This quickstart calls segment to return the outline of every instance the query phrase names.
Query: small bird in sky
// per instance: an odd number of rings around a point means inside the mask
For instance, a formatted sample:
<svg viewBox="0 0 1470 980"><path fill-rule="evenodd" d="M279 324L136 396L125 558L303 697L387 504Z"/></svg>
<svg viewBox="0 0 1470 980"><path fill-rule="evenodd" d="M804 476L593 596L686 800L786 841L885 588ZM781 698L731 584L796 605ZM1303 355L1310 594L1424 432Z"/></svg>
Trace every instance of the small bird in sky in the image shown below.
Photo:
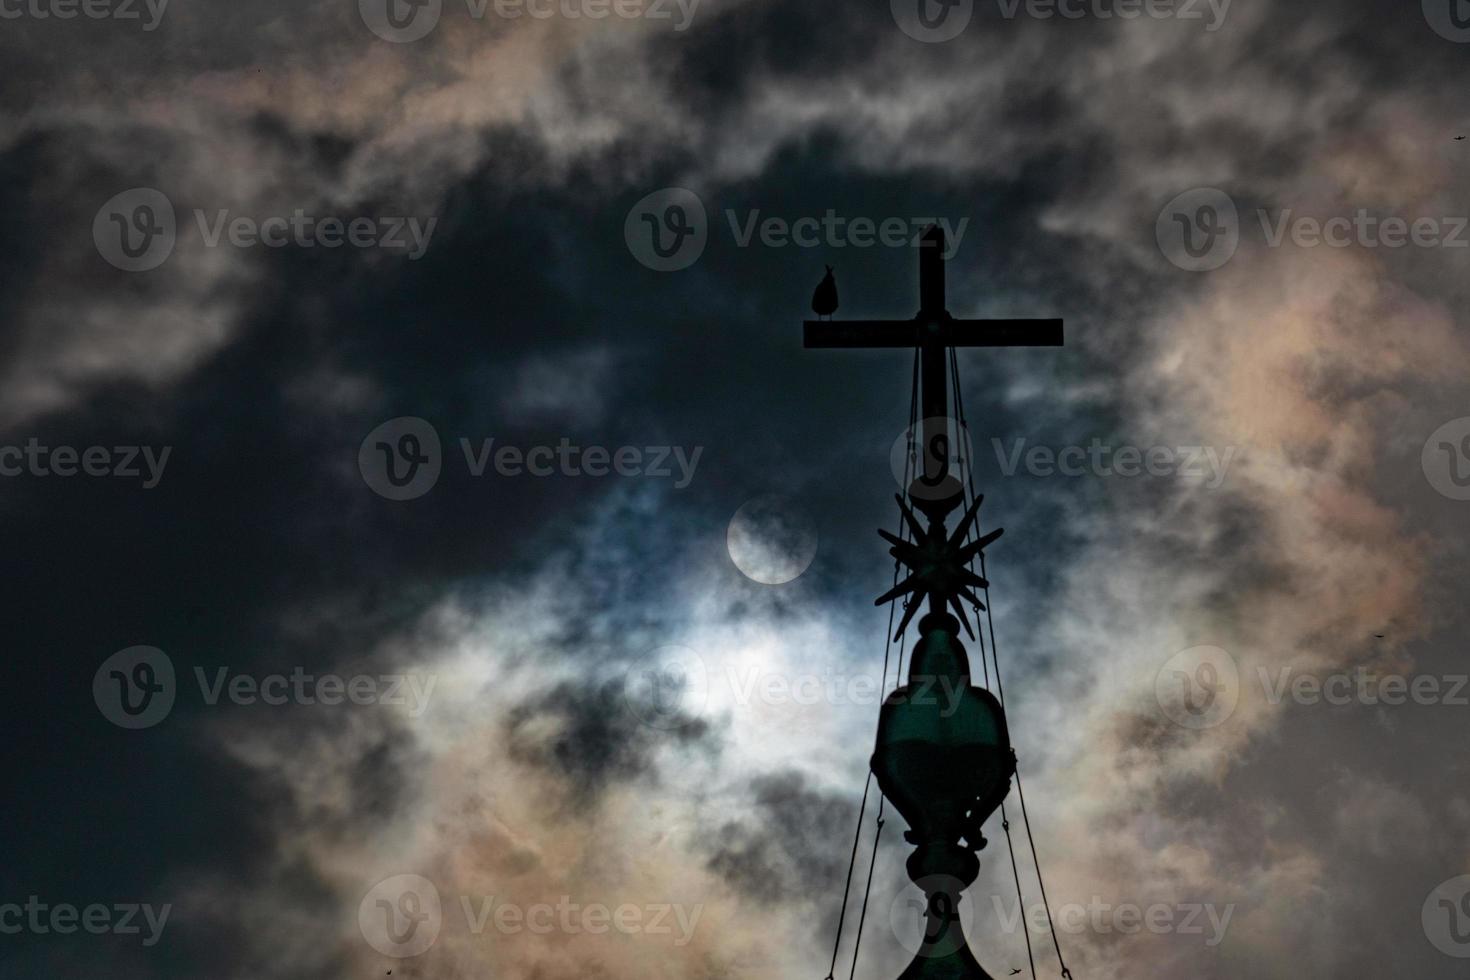
<svg viewBox="0 0 1470 980"><path fill-rule="evenodd" d="M813 312L817 314L819 318L824 316L829 317L838 309L839 303L838 294L832 266L825 266L827 272L814 291L811 304Z"/></svg>
<svg viewBox="0 0 1470 980"><path fill-rule="evenodd" d="M1385 634L1381 633L1375 633L1373 634L1375 638L1380 638L1380 639L1385 637Z"/></svg>
<svg viewBox="0 0 1470 980"><path fill-rule="evenodd" d="M1464 135L1458 135L1453 137L1454 141L1464 141L1467 137Z"/></svg>

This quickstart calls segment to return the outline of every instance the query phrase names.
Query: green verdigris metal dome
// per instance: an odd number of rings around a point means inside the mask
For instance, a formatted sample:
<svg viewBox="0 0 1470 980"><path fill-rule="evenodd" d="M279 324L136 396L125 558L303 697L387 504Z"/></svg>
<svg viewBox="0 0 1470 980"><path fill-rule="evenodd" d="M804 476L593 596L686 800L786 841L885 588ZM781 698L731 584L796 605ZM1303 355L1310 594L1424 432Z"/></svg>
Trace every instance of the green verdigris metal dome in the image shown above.
<svg viewBox="0 0 1470 980"><path fill-rule="evenodd" d="M1015 764L1002 708L990 692L970 685L968 660L957 636L959 623L952 615L931 613L920 621L921 638L915 650L908 683L891 693L881 710L876 746L871 765L882 791L909 824L908 842L918 846L906 863L910 878L927 892L928 908L923 947L901 978L989 977L970 954L957 918L958 894L975 880L980 866L976 853L986 842L979 829L1008 793Z"/></svg>
<svg viewBox="0 0 1470 980"><path fill-rule="evenodd" d="M1000 535L999 530L962 547L983 498L977 497L951 536L943 531L941 506L932 508L930 527L925 529L900 498L902 513L916 535L912 544L884 534L894 545L892 553L914 573L878 601L883 603L905 592L913 593L904 624L926 597L932 610L919 621L920 638L913 651L907 683L893 692L882 706L871 767L882 791L909 824L908 842L917 846L906 865L910 878L926 892L926 929L920 950L899 980L922 978L989 978L967 947L958 916L959 893L975 881L980 867L976 852L986 845L980 828L1007 795L1016 766L1002 706L990 692L972 685L967 653L958 636L962 621L944 610L948 604L964 615L956 594L963 589L978 608L982 605L967 586L985 588L988 583L965 568L971 556Z"/></svg>

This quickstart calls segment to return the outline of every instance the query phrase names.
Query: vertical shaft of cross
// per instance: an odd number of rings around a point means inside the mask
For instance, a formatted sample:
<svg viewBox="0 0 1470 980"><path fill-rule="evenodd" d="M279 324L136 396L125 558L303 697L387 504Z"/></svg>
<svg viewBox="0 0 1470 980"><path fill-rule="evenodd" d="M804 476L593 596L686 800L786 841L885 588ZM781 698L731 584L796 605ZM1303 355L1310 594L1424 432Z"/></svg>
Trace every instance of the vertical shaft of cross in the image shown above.
<svg viewBox="0 0 1470 980"><path fill-rule="evenodd" d="M942 228L933 224L922 234L919 252L921 313L926 316L942 317L946 312L946 298L944 256L947 244Z"/></svg>
<svg viewBox="0 0 1470 980"><path fill-rule="evenodd" d="M926 492L912 495L930 505L922 508L931 519L939 522L958 504L958 496L940 488L949 480L950 443L948 397L949 314L946 307L944 256L947 246L945 234L939 225L932 225L922 234L919 251L920 309L918 314L922 402L922 473L916 474Z"/></svg>

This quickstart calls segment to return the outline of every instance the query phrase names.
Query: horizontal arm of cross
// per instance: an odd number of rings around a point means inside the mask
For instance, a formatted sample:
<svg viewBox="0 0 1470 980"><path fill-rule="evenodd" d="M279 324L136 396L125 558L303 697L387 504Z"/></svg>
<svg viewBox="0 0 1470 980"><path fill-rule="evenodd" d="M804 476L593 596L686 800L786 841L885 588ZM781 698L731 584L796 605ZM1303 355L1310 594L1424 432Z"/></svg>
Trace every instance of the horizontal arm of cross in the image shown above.
<svg viewBox="0 0 1470 980"><path fill-rule="evenodd" d="M908 320L804 320L804 348L913 348L926 342L955 347L1054 347L1063 345L1063 322L1062 318L934 319L923 316Z"/></svg>

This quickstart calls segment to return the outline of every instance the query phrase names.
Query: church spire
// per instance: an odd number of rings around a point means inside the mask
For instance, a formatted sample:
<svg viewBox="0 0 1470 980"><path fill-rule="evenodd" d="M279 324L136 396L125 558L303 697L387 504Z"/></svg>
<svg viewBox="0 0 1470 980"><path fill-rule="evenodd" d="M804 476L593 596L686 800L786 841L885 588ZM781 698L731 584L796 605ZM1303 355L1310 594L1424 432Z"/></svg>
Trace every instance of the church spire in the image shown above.
<svg viewBox="0 0 1470 980"><path fill-rule="evenodd" d="M899 638L926 605L906 682L887 697L881 709L871 771L882 792L910 825L904 839L916 848L906 865L910 878L926 893L925 935L920 950L899 979L989 980L969 949L958 916L960 893L977 879L980 864L977 853L986 843L980 828L1008 794L1017 769L1003 706L990 691L974 685L960 629L975 638L963 608L967 601L978 615L990 583L972 565L1003 534L999 528L981 536L977 522L983 496L976 495L950 533L945 522L966 498L965 473L950 472L951 425L963 425L949 418L949 385L954 347L1061 346L1061 319L966 320L953 317L946 308L944 231L933 225L921 237L919 272L920 309L911 320L806 320L806 348L915 348L918 359L922 415L923 462L899 499L900 532L878 531L908 575L876 600L878 604L902 600L905 608L894 639Z"/></svg>

